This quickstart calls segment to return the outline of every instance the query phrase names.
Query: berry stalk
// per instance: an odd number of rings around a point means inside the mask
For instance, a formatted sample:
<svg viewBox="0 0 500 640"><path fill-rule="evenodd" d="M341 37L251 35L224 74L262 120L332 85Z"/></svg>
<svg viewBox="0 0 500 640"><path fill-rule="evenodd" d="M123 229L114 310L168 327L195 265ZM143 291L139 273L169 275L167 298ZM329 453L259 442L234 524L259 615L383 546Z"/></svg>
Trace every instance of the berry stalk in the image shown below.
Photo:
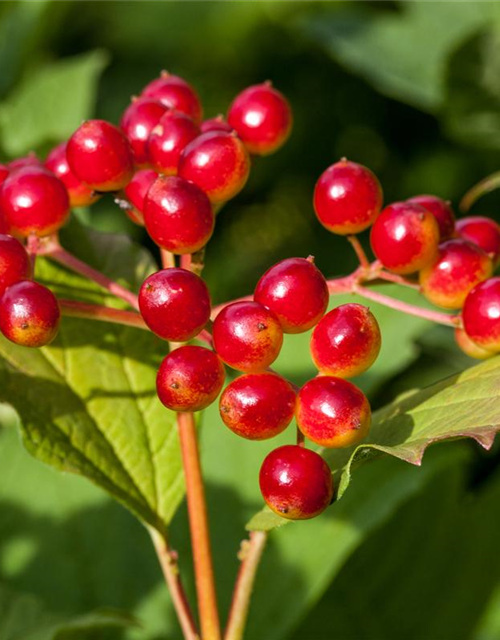
<svg viewBox="0 0 500 640"><path fill-rule="evenodd" d="M162 265L164 269L171 268L175 267L175 255L170 252L164 249L160 249L161 259Z"/></svg>
<svg viewBox="0 0 500 640"><path fill-rule="evenodd" d="M169 548L167 540L154 529L150 529L150 533L157 556L167 585L171 596L172 600L182 631L185 640L199 640L199 637L189 603L183 587L181 581L175 553Z"/></svg>
<svg viewBox="0 0 500 640"><path fill-rule="evenodd" d="M178 430L185 477L188 512L191 536L192 547L201 632L203 640L220 640L221 636L214 577L204 484L202 475L195 422L193 414L179 412L177 416Z"/></svg>
<svg viewBox="0 0 500 640"><path fill-rule="evenodd" d="M142 329L149 330L141 315L132 311L122 310L94 304L71 300L59 299L59 305L63 316L82 318L99 321L109 322Z"/></svg>
<svg viewBox="0 0 500 640"><path fill-rule="evenodd" d="M500 172L495 172L485 178L475 185L465 194L460 202L459 207L462 212L467 212L478 199L484 195L500 187Z"/></svg>
<svg viewBox="0 0 500 640"><path fill-rule="evenodd" d="M241 549L239 555L241 562L238 575L235 586L227 625L224 637L224 640L242 640L248 615L251 597L257 570L267 541L267 533L262 531L254 531L250 533L249 539L242 542Z"/></svg>

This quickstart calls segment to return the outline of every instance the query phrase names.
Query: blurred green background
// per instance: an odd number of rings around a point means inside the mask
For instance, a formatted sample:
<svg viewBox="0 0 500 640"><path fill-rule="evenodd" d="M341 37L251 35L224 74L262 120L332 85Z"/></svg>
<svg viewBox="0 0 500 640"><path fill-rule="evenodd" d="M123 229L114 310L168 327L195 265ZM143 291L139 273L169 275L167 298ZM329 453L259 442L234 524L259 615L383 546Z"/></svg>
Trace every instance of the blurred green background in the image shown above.
<svg viewBox="0 0 500 640"><path fill-rule="evenodd" d="M388 202L430 192L457 203L465 190L500 166L500 4L493 2L103 2L0 2L0 155L7 160L34 150L42 156L56 143L70 135L83 118L94 115L118 122L128 100L164 68L184 77L198 88L208 118L225 112L232 97L245 86L268 79L288 97L294 110L295 128L287 145L274 156L256 161L247 188L223 209L207 254L206 278L217 302L248 293L264 270L283 257L313 254L326 275L350 272L356 262L345 241L326 232L315 220L311 202L312 188L321 171L342 155L368 166L379 176ZM500 473L498 455L479 452L475 446L458 442L429 451L422 471L385 459L359 472L341 510L310 523L290 526L273 534L259 577L247 640L495 640L500 638L500 563L497 544L500 527ZM106 631L63 629L64 621L101 606L113 606L138 616L144 627L126 632L127 637L161 640L180 638L147 536L129 514L83 480L58 475L24 454L12 425L16 418L5 408L0 431L0 640L49 640L53 638L106 638ZM207 427L202 433L217 564L222 583L222 606L226 606L237 563L235 554L245 520L261 505L254 478L264 448L237 444L231 435ZM422 386L472 364L453 347L450 333L389 312L381 323L390 343L372 376L361 382L376 407L411 387ZM155 252L142 230L132 225L110 198L78 216L99 230L128 233ZM302 378L311 372L306 340L297 340L283 357L282 366ZM189 548L182 509L171 534L185 564ZM482 199L473 210L500 219L499 191ZM366 485L381 488L375 497L367 494ZM217 422L216 411L210 411L205 423Z"/></svg>

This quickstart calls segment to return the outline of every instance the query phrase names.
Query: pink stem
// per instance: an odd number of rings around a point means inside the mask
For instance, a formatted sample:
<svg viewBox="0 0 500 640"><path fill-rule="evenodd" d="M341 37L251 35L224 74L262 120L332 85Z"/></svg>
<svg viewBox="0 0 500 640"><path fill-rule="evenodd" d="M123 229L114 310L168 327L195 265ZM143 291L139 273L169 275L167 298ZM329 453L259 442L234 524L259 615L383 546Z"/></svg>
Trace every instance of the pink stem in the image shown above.
<svg viewBox="0 0 500 640"><path fill-rule="evenodd" d="M350 235L346 238L352 246L358 258L360 264L363 269L368 270L370 269L370 263L363 248L356 235Z"/></svg>
<svg viewBox="0 0 500 640"><path fill-rule="evenodd" d="M175 267L175 256L170 252L164 249L160 249L161 258L162 264L163 269L171 268Z"/></svg>
<svg viewBox="0 0 500 640"><path fill-rule="evenodd" d="M105 306L70 300L60 299L59 303L63 315L71 317L75 317L108 322L149 330L141 315L135 312L117 309Z"/></svg>

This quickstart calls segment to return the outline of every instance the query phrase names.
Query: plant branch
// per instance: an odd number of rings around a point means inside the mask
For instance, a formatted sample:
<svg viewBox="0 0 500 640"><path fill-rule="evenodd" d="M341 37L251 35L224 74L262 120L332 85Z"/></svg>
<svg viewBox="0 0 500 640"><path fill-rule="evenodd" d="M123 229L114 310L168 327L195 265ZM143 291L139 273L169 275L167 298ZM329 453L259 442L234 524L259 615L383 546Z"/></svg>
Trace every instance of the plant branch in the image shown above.
<svg viewBox="0 0 500 640"><path fill-rule="evenodd" d="M200 461L196 427L193 413L177 413L177 421L186 486L187 501L198 603L202 640L220 640L221 636L213 569L212 560L205 493Z"/></svg>
<svg viewBox="0 0 500 640"><path fill-rule="evenodd" d="M166 539L159 532L152 528L148 528L165 580L171 595L172 600L182 631L185 640L199 640L199 635L197 631L194 619L180 577L176 554L169 547Z"/></svg>
<svg viewBox="0 0 500 640"><path fill-rule="evenodd" d="M67 316L108 322L149 330L142 317L139 313L132 311L116 309L111 307L71 300L59 299L59 303L63 315Z"/></svg>
<svg viewBox="0 0 500 640"><path fill-rule="evenodd" d="M163 269L171 268L176 266L175 263L175 255L170 252L164 249L160 249L161 260Z"/></svg>
<svg viewBox="0 0 500 640"><path fill-rule="evenodd" d="M254 531L250 533L249 539L242 542L241 549L239 555L241 562L240 568L236 582L227 625L224 640L242 640L249 609L256 574L263 551L267 540L267 536L266 532L260 531Z"/></svg>
<svg viewBox="0 0 500 640"><path fill-rule="evenodd" d="M366 270L370 270L370 263L363 248L356 235L348 235L347 238L354 250L358 258L361 267Z"/></svg>
<svg viewBox="0 0 500 640"><path fill-rule="evenodd" d="M478 199L484 195L500 187L500 172L495 172L482 180L467 191L460 202L459 207L462 212L467 212Z"/></svg>

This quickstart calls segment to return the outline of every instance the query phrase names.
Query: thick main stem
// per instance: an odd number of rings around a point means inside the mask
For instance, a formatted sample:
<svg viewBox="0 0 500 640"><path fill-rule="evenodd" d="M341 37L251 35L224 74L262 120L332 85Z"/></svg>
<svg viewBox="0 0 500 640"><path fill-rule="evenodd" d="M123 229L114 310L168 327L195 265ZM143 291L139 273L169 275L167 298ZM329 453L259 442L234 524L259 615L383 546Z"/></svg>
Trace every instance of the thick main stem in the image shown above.
<svg viewBox="0 0 500 640"><path fill-rule="evenodd" d="M137 312L117 309L110 307L77 301L61 299L59 299L59 304L63 315L65 316L81 318L114 323L138 328L150 331L141 315Z"/></svg>
<svg viewBox="0 0 500 640"><path fill-rule="evenodd" d="M243 542L240 554L241 563L233 595L226 632L225 631L224 640L242 640L248 615L249 607L255 579L260 560L267 540L267 533L262 531L254 531L250 533L250 539Z"/></svg>
<svg viewBox="0 0 500 640"><path fill-rule="evenodd" d="M201 632L203 640L220 640L221 636L214 577L204 484L202 476L195 421L192 413L177 413L177 419L181 450L185 477L187 501L192 547Z"/></svg>
<svg viewBox="0 0 500 640"><path fill-rule="evenodd" d="M199 640L199 637L189 603L182 585L175 555L168 546L166 539L153 529L149 529L150 533L161 568L171 596L172 600L182 631L185 640Z"/></svg>

